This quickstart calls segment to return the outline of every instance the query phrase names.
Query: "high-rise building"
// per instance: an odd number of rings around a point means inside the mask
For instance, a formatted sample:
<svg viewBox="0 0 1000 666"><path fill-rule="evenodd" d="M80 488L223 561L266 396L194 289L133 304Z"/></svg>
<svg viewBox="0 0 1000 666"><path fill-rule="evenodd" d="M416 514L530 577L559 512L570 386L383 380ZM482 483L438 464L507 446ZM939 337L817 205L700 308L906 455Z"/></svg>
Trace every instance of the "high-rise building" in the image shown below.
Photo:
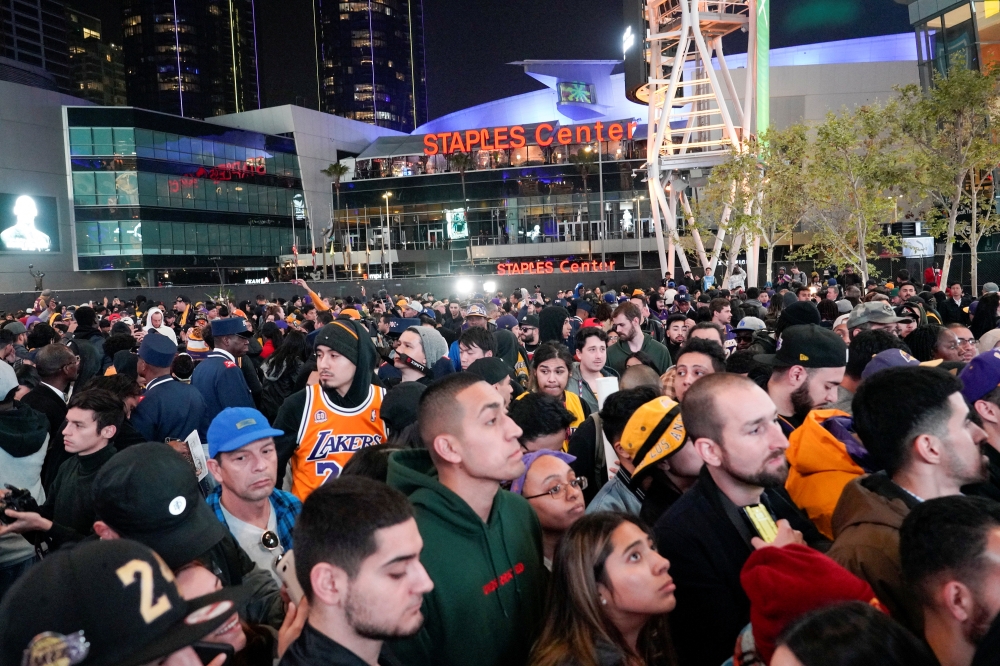
<svg viewBox="0 0 1000 666"><path fill-rule="evenodd" d="M189 117L202 118L260 108L254 0L123 0L123 45L128 103L133 106Z"/></svg>
<svg viewBox="0 0 1000 666"><path fill-rule="evenodd" d="M318 53L317 82L322 109L333 114L408 133L428 120L422 0L355 0L351 1L315 0L316 32Z"/></svg>
<svg viewBox="0 0 1000 666"><path fill-rule="evenodd" d="M102 37L102 25L100 19L67 7L66 17L71 86L74 95L105 106L123 106L127 104L124 71L121 46L103 42Z"/></svg>
<svg viewBox="0 0 1000 666"><path fill-rule="evenodd" d="M0 79L69 92L69 67L67 50L65 6L61 0L0 0Z"/></svg>

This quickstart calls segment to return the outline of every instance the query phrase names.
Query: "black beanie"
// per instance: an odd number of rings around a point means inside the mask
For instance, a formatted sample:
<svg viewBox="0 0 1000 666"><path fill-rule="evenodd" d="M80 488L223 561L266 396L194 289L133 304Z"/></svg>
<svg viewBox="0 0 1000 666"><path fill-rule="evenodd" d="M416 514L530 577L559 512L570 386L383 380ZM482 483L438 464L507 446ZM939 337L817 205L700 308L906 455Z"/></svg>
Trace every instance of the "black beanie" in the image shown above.
<svg viewBox="0 0 1000 666"><path fill-rule="evenodd" d="M780 315L779 319L783 327L795 325L815 324L819 325L821 321L821 317L816 305L810 301L796 301L783 309Z"/></svg>
<svg viewBox="0 0 1000 666"><path fill-rule="evenodd" d="M509 376L509 369L506 363L500 357L486 357L475 360L468 368L467 372L478 376L490 384L495 384L503 380L503 378Z"/></svg>
<svg viewBox="0 0 1000 666"><path fill-rule="evenodd" d="M96 326L96 313L94 309L89 306L78 307L73 315L79 326L92 327Z"/></svg>
<svg viewBox="0 0 1000 666"><path fill-rule="evenodd" d="M359 338L356 330L350 321L335 320L321 329L315 339L315 346L323 345L342 355L356 366L358 362Z"/></svg>

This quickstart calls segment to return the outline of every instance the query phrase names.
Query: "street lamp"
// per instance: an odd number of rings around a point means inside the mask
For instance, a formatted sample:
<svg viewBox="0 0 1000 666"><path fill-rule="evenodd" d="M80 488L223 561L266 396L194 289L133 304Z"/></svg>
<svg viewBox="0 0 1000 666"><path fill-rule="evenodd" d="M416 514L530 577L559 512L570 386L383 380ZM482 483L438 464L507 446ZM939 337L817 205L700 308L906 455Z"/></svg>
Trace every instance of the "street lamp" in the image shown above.
<svg viewBox="0 0 1000 666"><path fill-rule="evenodd" d="M383 228L382 237L382 249L383 271L383 280L385 277L385 266L388 265L389 279L392 279L392 271L391 256L386 263L386 230ZM389 221L389 200L392 196L392 192L387 192L382 195L382 197L385 201L386 211L386 227L391 233L391 225ZM391 250L391 241L389 244Z"/></svg>

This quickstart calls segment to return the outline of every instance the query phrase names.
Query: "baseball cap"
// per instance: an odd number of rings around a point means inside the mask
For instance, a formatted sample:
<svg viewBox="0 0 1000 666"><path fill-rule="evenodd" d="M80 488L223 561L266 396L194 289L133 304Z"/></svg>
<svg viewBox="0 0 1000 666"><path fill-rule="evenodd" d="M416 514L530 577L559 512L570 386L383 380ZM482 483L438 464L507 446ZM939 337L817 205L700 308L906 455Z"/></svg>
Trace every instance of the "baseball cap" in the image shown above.
<svg viewBox="0 0 1000 666"><path fill-rule="evenodd" d="M416 300L412 300L408 302L403 301L403 305L404 309L411 309L418 313L422 312L424 308L420 302Z"/></svg>
<svg viewBox="0 0 1000 666"><path fill-rule="evenodd" d="M420 320L417 318L391 318L389 321L389 335L393 335L397 336L409 328L416 326L420 326Z"/></svg>
<svg viewBox="0 0 1000 666"><path fill-rule="evenodd" d="M213 337L218 337L232 335L238 335L247 338L251 337L252 333L245 326L246 320L238 317L229 317L216 319L211 322L211 331Z"/></svg>
<svg viewBox="0 0 1000 666"><path fill-rule="evenodd" d="M177 347L175 343L164 335L156 334L145 335L139 349L138 354L140 358L150 365L159 368L170 368L177 351Z"/></svg>
<svg viewBox="0 0 1000 666"><path fill-rule="evenodd" d="M359 312L354 308L345 308L340 312L340 316L349 318L355 320L360 320L361 316Z"/></svg>
<svg viewBox="0 0 1000 666"><path fill-rule="evenodd" d="M502 381L505 377L509 377L510 372L506 363L500 357L486 357L475 360L467 369L467 372L480 377L488 383L495 384Z"/></svg>
<svg viewBox="0 0 1000 666"><path fill-rule="evenodd" d="M278 437L284 434L283 431L272 428L263 414L254 408L244 407L230 407L223 410L212 420L207 433L210 457L214 458L218 453L234 451L252 442L271 437Z"/></svg>
<svg viewBox="0 0 1000 666"><path fill-rule="evenodd" d="M17 321L13 321L6 324L3 328L9 331L14 335L18 335L26 333L26 327L21 322Z"/></svg>
<svg viewBox="0 0 1000 666"><path fill-rule="evenodd" d="M539 319L537 315L526 315L520 319L520 325L523 329L525 327L538 328L539 326Z"/></svg>
<svg viewBox="0 0 1000 666"><path fill-rule="evenodd" d="M677 303L690 303L690 297L686 294L679 294L673 299Z"/></svg>
<svg viewBox="0 0 1000 666"><path fill-rule="evenodd" d="M766 325L760 318L749 316L740 320L736 327L736 330L743 330L760 331L766 329Z"/></svg>
<svg viewBox="0 0 1000 666"><path fill-rule="evenodd" d="M52 553L27 571L7 593L0 608L0 664L38 666L45 664L100 666L134 666L154 662L196 642L229 620L243 606L250 592L242 586L228 587L189 601L182 599L170 569L150 547L125 539L91 541Z"/></svg>
<svg viewBox="0 0 1000 666"><path fill-rule="evenodd" d="M962 394L966 401L971 405L988 394L1000 385L1000 349L991 349L973 358L965 367L959 375L963 385Z"/></svg>
<svg viewBox="0 0 1000 666"><path fill-rule="evenodd" d="M897 316L891 305L886 301L872 301L865 303L861 303L852 310L848 322L848 327L852 329L857 326L867 323L880 323L884 324L901 322L905 319Z"/></svg>
<svg viewBox="0 0 1000 666"><path fill-rule="evenodd" d="M756 361L778 367L800 366L810 368L845 367L848 359L848 349L841 337L832 331L815 324L789 326L783 331L777 342L776 354L760 354L753 357Z"/></svg>
<svg viewBox="0 0 1000 666"><path fill-rule="evenodd" d="M487 315L484 307L481 304L476 303L470 304L467 310L466 317L467 318L475 316L486 317Z"/></svg>
<svg viewBox="0 0 1000 666"><path fill-rule="evenodd" d="M634 297L645 296L645 292L641 289L637 288L633 290L632 295Z"/></svg>
<svg viewBox="0 0 1000 666"><path fill-rule="evenodd" d="M993 282L988 282L983 285L983 290L984 294L987 293L993 293L1000 292L1000 287L999 289L997 283Z"/></svg>
<svg viewBox="0 0 1000 666"><path fill-rule="evenodd" d="M912 365L920 365L919 361L908 353L900 349L888 349L878 353L873 356L864 369L861 376L863 381L878 372L893 367L898 367Z"/></svg>
<svg viewBox="0 0 1000 666"><path fill-rule="evenodd" d="M4 362L0 362L0 401L4 400L9 393L18 387L19 383L14 369L8 364Z"/></svg>
<svg viewBox="0 0 1000 666"><path fill-rule="evenodd" d="M518 320L514 315L506 314L496 319L497 330L511 330L513 327L518 325Z"/></svg>
<svg viewBox="0 0 1000 666"><path fill-rule="evenodd" d="M841 314L850 314L853 307L850 301L845 299L842 299L835 302L838 308L838 312Z"/></svg>
<svg viewBox="0 0 1000 666"><path fill-rule="evenodd" d="M617 299L614 292L609 292L604 294L603 298L606 304L613 304L617 303Z"/></svg>
<svg viewBox="0 0 1000 666"><path fill-rule="evenodd" d="M639 474L642 470L663 459L680 449L686 441L686 433L681 416L681 409L678 403L666 397L660 397L643 405L629 418L621 437L621 447L630 454L636 467L633 476Z"/></svg>
<svg viewBox="0 0 1000 666"><path fill-rule="evenodd" d="M196 559L228 535L228 531L202 497L197 478L191 465L166 443L147 442L131 446L116 454L104 465L93 481L92 491L96 519L103 521L124 538L132 539L153 548L173 570Z"/></svg>

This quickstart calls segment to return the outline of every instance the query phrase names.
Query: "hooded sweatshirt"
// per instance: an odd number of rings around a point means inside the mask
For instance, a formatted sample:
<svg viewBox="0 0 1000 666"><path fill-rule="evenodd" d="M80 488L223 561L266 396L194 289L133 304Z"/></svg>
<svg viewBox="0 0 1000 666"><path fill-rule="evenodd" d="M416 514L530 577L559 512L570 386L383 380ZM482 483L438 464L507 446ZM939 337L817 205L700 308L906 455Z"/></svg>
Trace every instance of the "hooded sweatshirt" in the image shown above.
<svg viewBox="0 0 1000 666"><path fill-rule="evenodd" d="M876 473L853 480L845 486L832 518L832 527L835 540L827 554L851 572L868 582L893 617L919 636L923 629L921 605L904 585L899 550L899 531L904 519L919 500L894 483L885 473Z"/></svg>
<svg viewBox="0 0 1000 666"><path fill-rule="evenodd" d="M45 415L20 402L15 402L12 410L0 411L0 484L9 484L15 487L29 490L40 506L46 500L41 481L41 471L47 449L49 434L49 423ZM34 556L35 548L21 535L11 533L0 537L0 567Z"/></svg>
<svg viewBox="0 0 1000 666"><path fill-rule="evenodd" d="M542 622L547 581L541 550L541 531L536 515L526 500L503 489L497 492L488 521L484 523L466 502L439 482L428 450L399 451L390 456L387 483L410 497L424 544L420 559L436 587L423 597L424 625L416 635L393 643L393 651L406 666L501 666L525 664Z"/></svg>
<svg viewBox="0 0 1000 666"><path fill-rule="evenodd" d="M152 329L169 338L176 346L177 342L176 334L173 329L165 325L165 316L161 308L153 307L146 314L146 324L143 329L147 334L151 328ZM154 327L152 324L152 317L154 313L159 313L163 318L159 327Z"/></svg>
<svg viewBox="0 0 1000 666"><path fill-rule="evenodd" d="M556 342L569 345L572 352L573 350L572 341L566 340L563 336L563 324L570 316L569 312L563 307L554 305L543 308L539 315L539 343L552 342Z"/></svg>

